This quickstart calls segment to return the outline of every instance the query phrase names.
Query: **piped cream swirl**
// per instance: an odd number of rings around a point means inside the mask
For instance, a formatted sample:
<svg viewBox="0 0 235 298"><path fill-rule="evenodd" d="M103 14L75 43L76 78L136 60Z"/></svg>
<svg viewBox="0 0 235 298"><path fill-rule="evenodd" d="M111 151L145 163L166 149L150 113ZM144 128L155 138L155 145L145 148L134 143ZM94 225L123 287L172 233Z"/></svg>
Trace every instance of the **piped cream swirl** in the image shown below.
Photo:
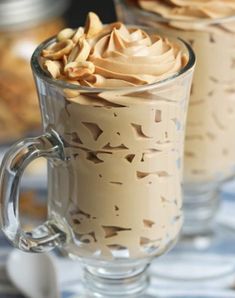
<svg viewBox="0 0 235 298"><path fill-rule="evenodd" d="M52 77L78 83L83 86L96 87L114 87L142 85L159 81L168 77L181 70L187 62L187 58L177 44L167 39L156 34L150 34L138 28L130 28L119 22L108 25L103 25L95 14L90 13L86 22L85 28L80 28L74 32L69 29L64 30L58 34L57 41L47 49L42 52L42 56L46 59L44 66ZM78 38L75 36L79 33Z"/></svg>
<svg viewBox="0 0 235 298"><path fill-rule="evenodd" d="M180 18L184 17L185 19L200 18L221 18L235 15L235 1L233 0L173 0L138 0L141 7L147 10L153 11L165 17L173 18Z"/></svg>

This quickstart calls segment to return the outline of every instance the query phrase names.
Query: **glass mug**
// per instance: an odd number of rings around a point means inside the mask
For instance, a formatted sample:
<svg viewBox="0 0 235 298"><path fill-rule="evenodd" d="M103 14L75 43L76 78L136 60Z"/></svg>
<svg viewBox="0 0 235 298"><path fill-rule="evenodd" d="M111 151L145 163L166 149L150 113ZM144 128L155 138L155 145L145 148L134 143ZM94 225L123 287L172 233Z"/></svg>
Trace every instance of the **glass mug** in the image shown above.
<svg viewBox="0 0 235 298"><path fill-rule="evenodd" d="M194 19L186 18L179 15L175 19L173 12L171 17L166 18L155 13L140 8L134 0L115 0L116 10L118 18L121 22L151 27L163 34L183 38L191 45L197 55L197 63L192 83L186 128L184 159L184 170L183 181L184 223L181 240L174 251L162 261L163 266L158 265L158 276L177 281L178 286L181 281L184 287L187 280L194 287L201 286L201 281L214 287L215 280L218 281L217 286L223 288L227 288L233 285L235 271L234 256L234 233L230 226L230 221L225 218L217 220L216 216L220 206L220 197L219 188L224 187L225 181L231 180L235 174L235 140L234 136L235 118L234 100L235 96L235 15L221 18L203 18L199 17ZM176 271L172 273L172 263L181 268L180 272ZM152 0L151 4L158 3ZM162 1L163 6L167 1ZM200 272L200 279L197 273Z"/></svg>
<svg viewBox="0 0 235 298"><path fill-rule="evenodd" d="M234 65L235 57L235 15L221 18L199 18L191 20L184 18L165 18L155 13L144 10L137 6L135 2L130 0L115 0L116 10L119 20L126 23L130 22L135 24L154 28L163 34L182 38L192 45L197 57L197 65L192 84L186 131L184 162L184 205L185 223L183 232L190 237L211 234L214 227L215 216L218 210L219 204L218 189L225 181L235 176L235 140L234 136L235 116L234 104L235 92L235 69Z"/></svg>
<svg viewBox="0 0 235 298"><path fill-rule="evenodd" d="M38 91L45 134L36 138L25 139L13 145L5 156L2 164L0 180L2 228L8 239L18 248L27 252L45 252L57 246L62 248L68 255L80 259L84 266L86 286L93 293L113 296L122 294L127 295L139 293L149 284L146 269L152 258L161 255L171 248L176 241L182 224L182 198L181 193L182 159L186 113L195 61L195 56L189 45L180 40L176 40L189 59L187 65L178 73L169 78L156 83L135 87L128 87L109 89L100 89L78 86L52 79L45 73L40 64L40 52L55 40L51 39L38 47L32 57L31 63ZM37 157L44 157L48 159L48 222L29 233L22 230L19 224L18 213L18 195L21 177L26 166Z"/></svg>

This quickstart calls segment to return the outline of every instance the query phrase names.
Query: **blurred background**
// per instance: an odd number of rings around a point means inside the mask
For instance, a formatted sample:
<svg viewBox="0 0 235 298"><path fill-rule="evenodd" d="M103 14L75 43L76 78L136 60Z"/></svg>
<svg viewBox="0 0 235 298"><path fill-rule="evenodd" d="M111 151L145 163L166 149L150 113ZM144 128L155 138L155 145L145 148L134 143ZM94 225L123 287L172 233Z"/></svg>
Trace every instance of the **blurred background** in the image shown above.
<svg viewBox="0 0 235 298"><path fill-rule="evenodd" d="M76 0L72 0L69 9L65 15L67 23L69 26L74 27L85 24L84 23L86 14L90 11L93 11L97 13L100 17L102 21L102 22L107 23L115 21L116 19L113 2L112 0L81 0L83 1Z"/></svg>
<svg viewBox="0 0 235 298"><path fill-rule="evenodd" d="M90 11L96 12L101 18L104 23L115 21L115 14L112 0L102 0L102 2L97 0L76 1L62 0L0 0L0 143L1 147L23 137L34 134L40 129L40 118L38 106L38 102L30 68L30 57L36 46L44 40L60 31L63 27L77 27L84 24L86 15Z"/></svg>
<svg viewBox="0 0 235 298"><path fill-rule="evenodd" d="M76 27L84 25L85 19L88 12L92 11L96 12L104 23L115 21L116 17L112 0L86 0L84 1L72 0L0 0L0 162L6 149L14 142L25 137L38 135L42 132L40 113L36 91L30 66L30 60L32 53L39 43L56 34L64 27ZM43 220L46 215L46 206L45 201L37 200L38 194L38 189L46 191L46 162L42 159L37 159L28 167L24 176L23 183L21 203L22 215ZM44 193L43 197L47 197Z"/></svg>

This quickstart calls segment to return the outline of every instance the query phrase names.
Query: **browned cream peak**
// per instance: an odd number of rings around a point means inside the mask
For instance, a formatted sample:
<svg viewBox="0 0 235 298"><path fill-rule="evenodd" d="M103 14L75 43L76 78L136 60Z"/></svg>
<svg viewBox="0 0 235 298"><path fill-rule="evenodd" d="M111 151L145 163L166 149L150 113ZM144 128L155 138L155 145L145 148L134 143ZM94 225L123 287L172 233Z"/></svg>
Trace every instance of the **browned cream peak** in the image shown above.
<svg viewBox="0 0 235 298"><path fill-rule="evenodd" d="M66 81L84 86L95 87L113 87L141 85L156 82L166 78L177 72L185 66L187 59L178 45L157 34L149 34L140 28L128 27L119 22L114 23L107 25L103 25L96 13L90 12L87 17L84 27L80 27L76 30L67 28L58 33L56 41L47 48L42 51L43 65L53 78Z"/></svg>

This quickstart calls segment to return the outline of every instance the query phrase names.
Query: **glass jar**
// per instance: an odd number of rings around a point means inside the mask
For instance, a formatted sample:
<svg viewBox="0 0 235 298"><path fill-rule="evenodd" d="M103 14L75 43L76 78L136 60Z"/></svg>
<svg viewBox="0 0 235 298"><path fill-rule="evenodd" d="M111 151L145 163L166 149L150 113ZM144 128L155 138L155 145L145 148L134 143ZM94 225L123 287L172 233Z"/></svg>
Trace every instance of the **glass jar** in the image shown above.
<svg viewBox="0 0 235 298"><path fill-rule="evenodd" d="M67 6L68 1L64 0L0 0L0 145L4 145L24 136L32 134L40 129L40 112L37 101L35 88L29 62L32 53L36 47L40 42L57 33L60 29L64 27L64 22L62 15Z"/></svg>

